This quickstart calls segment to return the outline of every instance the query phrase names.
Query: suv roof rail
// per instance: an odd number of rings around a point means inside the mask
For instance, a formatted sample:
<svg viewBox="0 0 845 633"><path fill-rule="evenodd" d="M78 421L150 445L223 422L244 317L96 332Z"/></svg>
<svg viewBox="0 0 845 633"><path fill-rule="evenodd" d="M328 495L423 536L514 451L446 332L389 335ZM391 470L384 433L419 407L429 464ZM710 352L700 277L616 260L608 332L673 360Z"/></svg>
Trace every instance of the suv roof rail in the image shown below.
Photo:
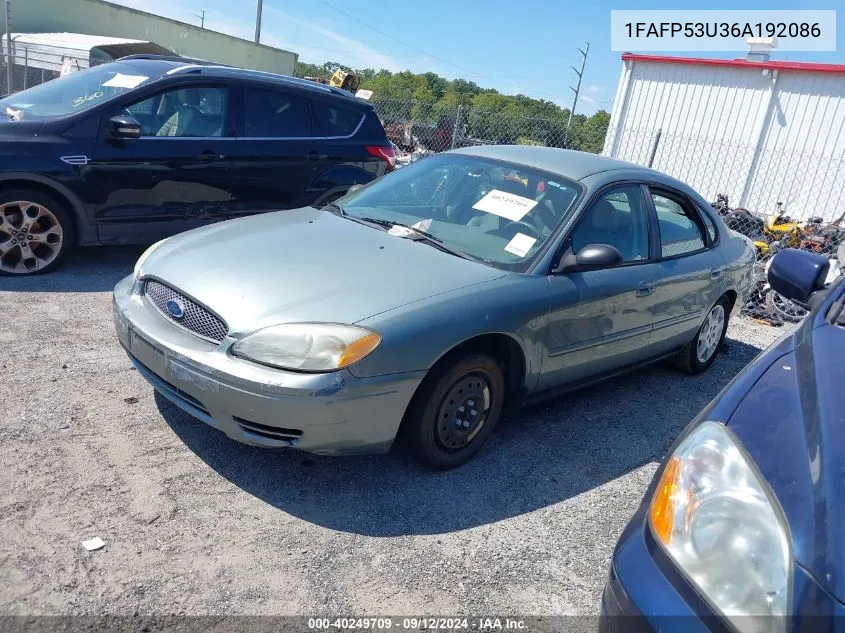
<svg viewBox="0 0 845 633"><path fill-rule="evenodd" d="M167 71L168 75L188 73L199 73L216 70L254 76L265 77L287 83L321 91L340 96L355 99L353 94L338 88L317 82L288 75L259 70L206 62L180 66Z"/></svg>
<svg viewBox="0 0 845 633"><path fill-rule="evenodd" d="M176 55L139 54L124 56L117 59L117 61L132 60L144 60L167 61L188 63L196 65L212 66L231 67L217 62L206 60Z"/></svg>

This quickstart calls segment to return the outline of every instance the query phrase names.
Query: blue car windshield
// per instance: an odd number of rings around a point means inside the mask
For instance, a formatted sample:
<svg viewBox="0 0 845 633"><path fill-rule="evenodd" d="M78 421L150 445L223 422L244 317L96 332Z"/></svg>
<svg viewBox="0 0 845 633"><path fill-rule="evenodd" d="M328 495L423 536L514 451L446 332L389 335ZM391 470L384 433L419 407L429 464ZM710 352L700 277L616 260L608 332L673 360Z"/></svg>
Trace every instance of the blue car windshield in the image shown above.
<svg viewBox="0 0 845 633"><path fill-rule="evenodd" d="M447 153L429 157L400 169L341 199L337 203L350 216L407 225L425 232L450 249L497 268L521 272L527 270L534 258L571 210L581 188L571 180L529 167L466 155Z"/></svg>
<svg viewBox="0 0 845 633"><path fill-rule="evenodd" d="M0 113L14 120L46 120L62 117L86 110L106 100L134 89L143 84L158 78L145 76L134 69L130 64L120 62L104 64L56 78L34 87L18 92L0 100Z"/></svg>

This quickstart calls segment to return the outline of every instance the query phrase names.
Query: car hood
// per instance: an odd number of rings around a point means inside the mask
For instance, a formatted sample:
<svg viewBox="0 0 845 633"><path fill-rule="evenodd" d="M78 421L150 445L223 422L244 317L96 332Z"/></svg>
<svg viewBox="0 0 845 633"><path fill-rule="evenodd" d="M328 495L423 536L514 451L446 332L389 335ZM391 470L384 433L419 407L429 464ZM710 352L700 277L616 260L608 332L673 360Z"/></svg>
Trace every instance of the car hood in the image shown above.
<svg viewBox="0 0 845 633"><path fill-rule="evenodd" d="M841 601L845 599L845 454L845 389L841 388L845 380L845 330L827 323L814 327L809 320L793 335L793 345L784 348L741 401L728 423L758 465L784 510L791 533L795 558L818 582Z"/></svg>
<svg viewBox="0 0 845 633"><path fill-rule="evenodd" d="M502 277L505 272L451 255L426 244L390 235L381 229L361 224L326 211L304 208L291 211L275 212L219 223L184 233L164 241L143 264L140 274L157 278L204 304L224 319L233 335L245 334L266 326L286 322L309 321L353 323L391 309L438 294Z"/></svg>

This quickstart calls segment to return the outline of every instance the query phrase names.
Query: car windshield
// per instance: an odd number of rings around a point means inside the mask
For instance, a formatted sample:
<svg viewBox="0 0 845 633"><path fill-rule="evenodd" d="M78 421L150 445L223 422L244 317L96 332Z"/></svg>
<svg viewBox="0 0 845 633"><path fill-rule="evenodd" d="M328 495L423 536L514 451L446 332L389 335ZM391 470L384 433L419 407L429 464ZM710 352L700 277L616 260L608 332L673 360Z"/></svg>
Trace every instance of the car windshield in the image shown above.
<svg viewBox="0 0 845 633"><path fill-rule="evenodd" d="M136 71L131 65L124 63L107 63L51 80L37 86L18 92L0 100L0 112L14 120L43 120L57 118L83 111L117 95L127 92L152 79Z"/></svg>
<svg viewBox="0 0 845 633"><path fill-rule="evenodd" d="M396 232L412 239L420 239L420 230L435 239L440 245L456 253L501 269L524 272L537 254L572 208L581 188L576 183L563 177L520 165L460 154L448 153L429 157L394 172L338 200L337 204L349 217L376 220L382 225L393 223L409 226L419 231Z"/></svg>

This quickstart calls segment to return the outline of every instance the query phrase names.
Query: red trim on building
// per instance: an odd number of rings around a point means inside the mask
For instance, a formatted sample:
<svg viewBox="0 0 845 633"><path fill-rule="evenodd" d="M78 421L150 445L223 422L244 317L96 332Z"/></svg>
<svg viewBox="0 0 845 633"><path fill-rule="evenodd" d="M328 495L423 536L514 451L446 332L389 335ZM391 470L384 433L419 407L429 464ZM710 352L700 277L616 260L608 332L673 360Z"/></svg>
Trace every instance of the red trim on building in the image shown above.
<svg viewBox="0 0 845 633"><path fill-rule="evenodd" d="M845 64L833 64L806 62L778 61L771 60L763 62L753 61L745 59L732 59L690 58L641 54L623 53L622 57L623 61L638 61L664 63L692 65L717 66L740 68L752 68L759 69L766 68L774 70L813 72L840 74L845 74Z"/></svg>

